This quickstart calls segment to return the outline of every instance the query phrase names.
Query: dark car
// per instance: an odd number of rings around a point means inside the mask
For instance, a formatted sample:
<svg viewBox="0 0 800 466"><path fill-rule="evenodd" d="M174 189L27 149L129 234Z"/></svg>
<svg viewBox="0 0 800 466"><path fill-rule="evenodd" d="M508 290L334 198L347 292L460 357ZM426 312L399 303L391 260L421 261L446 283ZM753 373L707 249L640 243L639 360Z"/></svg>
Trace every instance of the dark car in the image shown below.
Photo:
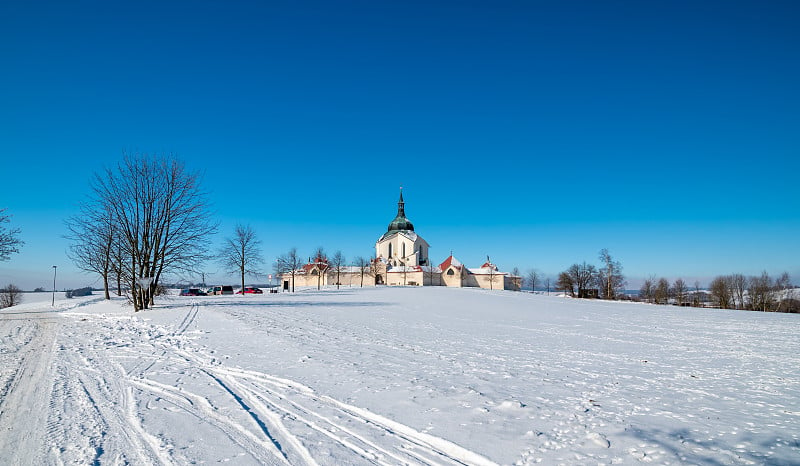
<svg viewBox="0 0 800 466"><path fill-rule="evenodd" d="M246 286L244 289L244 294L263 294L263 292L261 289L251 286ZM242 290L240 290L235 293L239 294L242 294Z"/></svg>
<svg viewBox="0 0 800 466"><path fill-rule="evenodd" d="M188 289L182 289L180 293L180 296L204 296L207 294L197 288L190 288Z"/></svg>

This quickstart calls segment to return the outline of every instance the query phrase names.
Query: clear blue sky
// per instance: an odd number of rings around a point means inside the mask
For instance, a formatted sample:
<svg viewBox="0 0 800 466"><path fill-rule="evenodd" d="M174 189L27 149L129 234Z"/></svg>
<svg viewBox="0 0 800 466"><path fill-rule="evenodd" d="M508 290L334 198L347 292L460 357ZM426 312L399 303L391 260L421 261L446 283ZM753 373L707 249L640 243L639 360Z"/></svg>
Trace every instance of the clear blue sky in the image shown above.
<svg viewBox="0 0 800 466"><path fill-rule="evenodd" d="M552 275L581 260L597 263L597 252L604 247L620 260L631 283L650 275L690 278L730 273L790 272L800 282L800 4L792 1L646 2L325 1L315 2L4 2L0 9L0 155L2 162L0 206L7 207L26 242L23 252L0 264L0 283L50 287L54 263L68 287L95 283L95 278L77 273L66 258L63 221L87 194L91 173L119 161L122 152L173 153L201 172L222 228L208 247L213 250L238 222L254 226L263 242L268 262L295 245L304 256L318 246L353 257L373 254L375 242L395 215L399 184L405 186L406 213L431 246L434 260L443 260L451 250L466 264L478 266L487 254L504 270L537 268Z"/></svg>

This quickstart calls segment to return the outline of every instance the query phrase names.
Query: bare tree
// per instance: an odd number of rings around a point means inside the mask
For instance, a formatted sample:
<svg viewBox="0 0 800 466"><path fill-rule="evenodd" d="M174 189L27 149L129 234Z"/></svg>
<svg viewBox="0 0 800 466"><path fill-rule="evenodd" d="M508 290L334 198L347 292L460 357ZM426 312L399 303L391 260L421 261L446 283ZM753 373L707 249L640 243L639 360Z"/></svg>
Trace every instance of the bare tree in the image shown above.
<svg viewBox="0 0 800 466"><path fill-rule="evenodd" d="M498 269L495 265L491 263L489 256L487 256L487 260L486 264L488 268L488 280L490 285L490 289L494 289L494 283L497 283L498 277L502 277L502 275L498 273Z"/></svg>
<svg viewBox="0 0 800 466"><path fill-rule="evenodd" d="M774 286L776 297L776 312L784 312L784 303L788 302L792 299L791 292L792 286L790 277L787 272L783 272L775 281Z"/></svg>
<svg viewBox="0 0 800 466"><path fill-rule="evenodd" d="M549 276L545 278L545 284L547 295L549 296L550 291L551 279Z"/></svg>
<svg viewBox="0 0 800 466"><path fill-rule="evenodd" d="M317 267L318 290L320 290L322 282L323 274L326 274L329 268L328 259L324 251L324 248L320 246L315 250L313 259L314 263Z"/></svg>
<svg viewBox="0 0 800 466"><path fill-rule="evenodd" d="M332 270L336 277L336 283L337 289L340 289L340 280L341 274L343 270L346 265L346 261L344 256L341 251L337 250L334 254L330 260L330 265L333 270Z"/></svg>
<svg viewBox="0 0 800 466"><path fill-rule="evenodd" d="M682 306L685 301L687 289L687 286L683 279L678 278L674 281L672 289L672 293L676 300L677 306Z"/></svg>
<svg viewBox="0 0 800 466"><path fill-rule="evenodd" d="M768 273L765 271L759 276L751 277L748 282L748 295L750 299L750 303L753 310L766 312L772 310L773 306L775 302L773 292L774 288L774 284Z"/></svg>
<svg viewBox="0 0 800 466"><path fill-rule="evenodd" d="M9 284L4 288L0 289L0 309L10 307L21 303L22 299L22 290L13 284Z"/></svg>
<svg viewBox="0 0 800 466"><path fill-rule="evenodd" d="M255 276L259 275L258 267L264 263L260 247L261 241L257 238L254 230L250 226L236 225L233 238L227 238L219 252L219 263L230 273L236 273L240 276L241 291L244 296L245 280L245 275Z"/></svg>
<svg viewBox="0 0 800 466"><path fill-rule="evenodd" d="M667 304L669 299L669 283L666 278L661 277L656 284L653 292L654 296L654 300L656 304Z"/></svg>
<svg viewBox="0 0 800 466"><path fill-rule="evenodd" d="M716 276L709 286L709 291L715 300L718 307L722 309L728 309L732 308L732 297L729 276Z"/></svg>
<svg viewBox="0 0 800 466"><path fill-rule="evenodd" d="M604 248L599 253L599 259L603 262L603 267L599 270L598 279L601 285L601 291L605 299L616 299L618 292L622 290L626 283L622 271L622 267L619 261L614 260L611 256L608 250Z"/></svg>
<svg viewBox="0 0 800 466"><path fill-rule="evenodd" d="M119 268L114 266L114 257L113 251L119 250L119 239L116 233L115 221L110 211L101 205L91 204L82 204L78 213L65 221L69 233L64 237L71 241L68 253L69 259L80 269L86 272L99 274L103 282L105 299L110 299L109 284L109 278L112 271Z"/></svg>
<svg viewBox="0 0 800 466"><path fill-rule="evenodd" d="M650 276L649 278L645 279L639 291L639 298L644 300L647 302L652 302L653 298L654 298L655 282L656 281L654 276Z"/></svg>
<svg viewBox="0 0 800 466"><path fill-rule="evenodd" d="M700 285L699 281L696 280L694 284L694 289L695 287L694 293L692 297L692 305L695 307L700 307L701 303L701 296ZM705 299L703 299L702 302L705 302Z"/></svg>
<svg viewBox="0 0 800 466"><path fill-rule="evenodd" d="M747 286L747 279L741 274L733 274L728 277L728 282L730 289L730 293L736 309L744 309L745 305L745 293Z"/></svg>
<svg viewBox="0 0 800 466"><path fill-rule="evenodd" d="M559 274L555 284L556 290L561 290L569 293L571 297L575 297L575 284L572 277L569 273L565 271Z"/></svg>
<svg viewBox="0 0 800 466"><path fill-rule="evenodd" d="M18 236L20 232L19 228L8 229L2 224L6 223L10 223L10 215L5 214L6 209L2 208L0 211L0 261L5 261L9 260L11 254L19 252L19 247L25 244Z"/></svg>
<svg viewBox="0 0 800 466"><path fill-rule="evenodd" d="M279 257L276 263L275 270L277 276L288 274L291 276L291 291L295 292L295 275L302 265L302 263L297 253L297 248L292 248L289 252Z"/></svg>
<svg viewBox="0 0 800 466"><path fill-rule="evenodd" d="M385 283L386 276L381 279L381 272L386 272L388 268L381 260L380 258L375 258L370 261L369 273L373 278L374 286Z"/></svg>
<svg viewBox="0 0 800 466"><path fill-rule="evenodd" d="M527 272L526 276L526 280L528 283L533 293L535 290L536 285L539 279L539 273L535 269L531 269Z"/></svg>
<svg viewBox="0 0 800 466"><path fill-rule="evenodd" d="M572 279L572 282L577 289L578 297L584 297L588 296L588 290L596 284L598 271L595 266L584 262L581 264L574 264L566 271Z"/></svg>
<svg viewBox="0 0 800 466"><path fill-rule="evenodd" d="M162 276L167 272L192 271L207 257L204 253L207 237L216 231L216 226L209 221L210 216L205 194L200 190L198 174L187 171L183 163L171 156L125 155L122 161L114 169L110 168L95 176L92 184L93 202L109 210L117 233L120 239L121 254L125 263L121 269L123 277L129 283L130 297L136 311L146 309L152 304Z"/></svg>
<svg viewBox="0 0 800 466"><path fill-rule="evenodd" d="M358 256L354 262L355 266L359 269L360 275L360 286L363 287L364 281L364 277L368 274L370 266L370 261L362 256Z"/></svg>
<svg viewBox="0 0 800 466"><path fill-rule="evenodd" d="M428 278L428 282L431 286L441 286L441 274L436 272L436 266L429 263L427 266L423 267L424 273ZM434 278L438 278L438 282L434 285Z"/></svg>

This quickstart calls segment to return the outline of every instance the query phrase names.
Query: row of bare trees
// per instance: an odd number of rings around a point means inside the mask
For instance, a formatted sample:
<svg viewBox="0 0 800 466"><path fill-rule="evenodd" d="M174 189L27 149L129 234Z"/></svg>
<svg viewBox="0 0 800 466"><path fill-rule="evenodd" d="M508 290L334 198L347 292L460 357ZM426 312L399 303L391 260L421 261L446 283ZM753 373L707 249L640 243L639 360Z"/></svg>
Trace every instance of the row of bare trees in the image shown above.
<svg viewBox="0 0 800 466"><path fill-rule="evenodd" d="M66 221L68 232L67 237L71 242L69 254L76 266L84 271L97 273L102 277L106 298L109 298L109 280L116 280L118 294L125 288L136 312L152 305L161 280L167 273L193 272L208 257L205 253L207 238L216 231L216 224L212 223L206 195L200 188L198 174L187 170L184 164L173 156L155 156L143 154L125 154L121 162L96 174L92 180L90 197L81 205L78 213Z"/></svg>
<svg viewBox="0 0 800 466"><path fill-rule="evenodd" d="M585 262L578 264L574 264L558 275L555 285L556 289L569 293L572 297L599 297L605 299L618 299L623 292L626 281L622 271L622 264L613 258L607 249L602 249L599 253L599 258L602 264L600 268ZM529 277L535 281L537 277Z"/></svg>
<svg viewBox="0 0 800 466"><path fill-rule="evenodd" d="M645 279L639 291L639 299L648 302L656 304L667 304L671 301L680 306L686 305L699 306L704 302L705 298L704 294L700 291L700 285L698 281L695 281L693 290L682 278L676 279L671 285L666 278L659 278L652 276Z"/></svg>
<svg viewBox="0 0 800 466"><path fill-rule="evenodd" d="M699 281L695 281L692 288L679 277L671 285L666 278L650 277L643 282L639 292L639 299L656 304L667 304L672 303L678 305L705 306L709 300L714 307L725 309L741 309L761 311L790 312L800 312L800 302L795 295L788 273L784 273L774 280L766 271L760 275L747 277L742 274L733 274L715 277L709 285L708 290L701 290Z"/></svg>
<svg viewBox="0 0 800 466"><path fill-rule="evenodd" d="M317 288L320 289L322 284L322 278L325 274L334 279L338 290L340 288L342 275L351 266L358 269L360 276L360 287L364 286L365 277L369 276L374 278L378 272L375 262L362 256L356 257L351 265L347 261L341 251L337 251L329 258L322 247L318 247L307 263L317 267L313 270L317 275ZM299 256L296 248L292 248L286 253L278 257L274 269L275 273L280 276L288 276L290 280L290 291L295 292L295 278L297 274L306 263Z"/></svg>
<svg viewBox="0 0 800 466"><path fill-rule="evenodd" d="M709 285L709 291L717 307L725 309L743 309L768 312L800 312L798 298L794 296L794 290L788 273L784 272L778 277L774 279L765 271L761 275L746 277L741 274L734 274L715 277Z"/></svg>

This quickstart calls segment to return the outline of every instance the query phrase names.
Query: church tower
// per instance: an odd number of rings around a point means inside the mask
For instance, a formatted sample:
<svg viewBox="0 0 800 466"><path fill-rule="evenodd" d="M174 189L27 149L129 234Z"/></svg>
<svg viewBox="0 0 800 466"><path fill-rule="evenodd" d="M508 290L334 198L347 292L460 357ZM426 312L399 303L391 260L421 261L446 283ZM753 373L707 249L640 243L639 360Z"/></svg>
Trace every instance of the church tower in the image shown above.
<svg viewBox="0 0 800 466"><path fill-rule="evenodd" d="M403 266L412 266L429 265L428 252L429 244L417 234L411 221L405 215L405 204L401 187L396 217L390 223L386 232L376 241L376 257L385 261L390 267Z"/></svg>

